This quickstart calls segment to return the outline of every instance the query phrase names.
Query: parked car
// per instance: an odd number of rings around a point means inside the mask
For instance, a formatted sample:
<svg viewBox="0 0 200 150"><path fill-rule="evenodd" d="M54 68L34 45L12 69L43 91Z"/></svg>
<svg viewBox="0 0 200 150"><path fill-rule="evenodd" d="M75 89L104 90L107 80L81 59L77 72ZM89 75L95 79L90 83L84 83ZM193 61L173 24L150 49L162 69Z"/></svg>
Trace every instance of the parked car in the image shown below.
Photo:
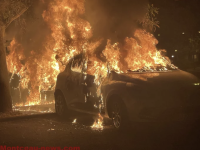
<svg viewBox="0 0 200 150"><path fill-rule="evenodd" d="M177 120L194 119L200 117L200 80L192 74L176 69L170 67L165 71L146 72L141 70L133 72L134 71L129 71L126 73L119 74L113 71L109 73L101 85L102 101L97 96L97 87L94 81L94 76L84 73L84 57L80 54L71 59L67 65L65 71L58 75L55 92L55 105L56 113L61 116L70 110L74 110L87 113L93 113L97 114L100 112L102 116L107 117L112 119L114 125L117 129L121 129L125 127L127 123L136 122L163 121ZM159 66L157 70L161 70Z"/></svg>

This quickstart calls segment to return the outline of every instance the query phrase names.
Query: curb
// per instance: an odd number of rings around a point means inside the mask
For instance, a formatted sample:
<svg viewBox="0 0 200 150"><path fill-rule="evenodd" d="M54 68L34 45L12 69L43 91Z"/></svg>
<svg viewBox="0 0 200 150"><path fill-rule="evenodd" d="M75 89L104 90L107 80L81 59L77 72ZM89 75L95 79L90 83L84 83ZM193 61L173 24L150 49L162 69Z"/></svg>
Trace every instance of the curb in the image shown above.
<svg viewBox="0 0 200 150"><path fill-rule="evenodd" d="M0 118L0 122L8 121L12 121L20 119L27 119L39 117L49 116L56 115L55 113L45 113L41 114L37 114L29 115L25 115L10 117L4 118Z"/></svg>

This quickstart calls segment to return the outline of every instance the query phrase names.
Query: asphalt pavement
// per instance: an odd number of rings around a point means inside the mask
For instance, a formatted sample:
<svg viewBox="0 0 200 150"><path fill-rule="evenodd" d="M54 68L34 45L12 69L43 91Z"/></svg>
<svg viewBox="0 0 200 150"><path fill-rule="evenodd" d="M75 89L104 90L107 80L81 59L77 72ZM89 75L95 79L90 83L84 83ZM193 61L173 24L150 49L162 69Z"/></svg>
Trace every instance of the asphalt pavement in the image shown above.
<svg viewBox="0 0 200 150"><path fill-rule="evenodd" d="M67 118L61 119L56 116L56 114L51 113L51 114L36 115L28 118L28 116L15 119L0 120L0 145L13 146L45 147L80 147L81 150L158 150L188 150L199 149L200 136L199 135L199 126L196 124L188 122L186 123L169 123L165 124L161 123L149 123L139 124L135 123L132 127L126 131L120 132L115 129L112 125L112 122L109 120L104 120L104 126L103 130L95 130L91 128L92 125L97 118L94 116L77 113L72 113L71 117L68 120ZM73 123L75 118L77 122Z"/></svg>

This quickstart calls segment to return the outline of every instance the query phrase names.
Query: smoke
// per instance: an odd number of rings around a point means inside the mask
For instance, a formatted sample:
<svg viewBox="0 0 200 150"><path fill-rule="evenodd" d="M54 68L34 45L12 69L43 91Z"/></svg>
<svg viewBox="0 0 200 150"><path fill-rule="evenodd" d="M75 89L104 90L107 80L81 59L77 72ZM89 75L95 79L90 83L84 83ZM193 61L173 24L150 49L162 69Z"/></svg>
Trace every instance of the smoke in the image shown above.
<svg viewBox="0 0 200 150"><path fill-rule="evenodd" d="M141 1L135 0L86 0L85 4L86 10L86 18L90 23L93 29L94 38L99 38L110 39L113 41L122 41L127 37L132 37L135 30L140 27L138 23L138 20L144 19L143 18L147 11L148 0L139 0Z"/></svg>
<svg viewBox="0 0 200 150"><path fill-rule="evenodd" d="M22 87L30 89L29 100L34 99L36 103L40 97L41 90L45 91L53 88L55 84L57 75L63 63L58 64L59 56L62 55L63 61L68 61L68 58L73 57L76 53L73 54L75 48L76 52L83 50L85 46L82 44L87 42L86 46L93 51L98 46L101 41L102 43L96 50L96 56L102 60L106 61L107 58L103 56L101 52L106 49L107 40L111 39L108 48L109 52L109 46L113 48L112 43L117 42L122 43L121 47L119 43L120 56L124 59L127 54L123 47L123 42L126 37L133 37L136 29L140 28L138 21L142 19L146 13L147 7L147 0L142 0L138 1L134 0L85 0L85 14L83 14L84 10L84 0L78 0L74 1L66 0L34 0L32 6L18 19L12 23L10 27L6 31L6 39L10 40L15 39L12 43L16 44L11 47L13 51L8 59L11 59L9 72L16 73L16 69L12 65L18 66L17 72L21 71L20 73L21 77L20 82L26 84ZM92 25L93 37L91 31L91 30L86 31L86 27L90 27L89 23ZM122 63L127 65L124 60L120 60ZM21 49L17 50L18 43ZM95 45L93 41L98 41ZM26 79L30 79L27 82Z"/></svg>
<svg viewBox="0 0 200 150"><path fill-rule="evenodd" d="M110 38L112 42L123 42L126 37L132 37L135 30L140 27L137 21L142 19L146 13L147 9L148 0L139 0L141 1L135 0L85 0L85 7L86 13L83 17L90 22L93 30L93 39L97 39L102 38L104 39L101 46L99 47L97 51L103 50L107 42L106 40ZM37 51L37 53L42 55L44 50L44 43L47 37L51 35L51 30L49 29L47 24L44 20L42 16L43 12L47 10L48 4L52 1L46 0L34 0L32 5L25 14L22 15L17 21L13 22L10 26L6 31L7 35L7 39L11 40L15 38L17 42L21 44L25 50L25 55L26 57L30 56L30 51Z"/></svg>
<svg viewBox="0 0 200 150"><path fill-rule="evenodd" d="M46 39L46 37L50 35L51 32L47 25L42 16L43 11L47 9L48 3L40 0L37 0L33 1L32 5L28 10L28 11L24 13L21 17L12 23L6 31L6 39L11 40L12 40L14 37L16 41L21 44L25 51L24 50L25 57L31 56L30 55L31 51L34 51L40 54L44 53L43 50L44 43Z"/></svg>

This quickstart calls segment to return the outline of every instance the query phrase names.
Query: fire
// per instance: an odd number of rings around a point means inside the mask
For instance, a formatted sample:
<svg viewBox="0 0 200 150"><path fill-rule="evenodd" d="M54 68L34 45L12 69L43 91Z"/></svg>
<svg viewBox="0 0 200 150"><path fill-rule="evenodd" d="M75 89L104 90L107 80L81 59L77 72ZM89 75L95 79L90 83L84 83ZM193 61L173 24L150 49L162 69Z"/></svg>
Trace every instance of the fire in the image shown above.
<svg viewBox="0 0 200 150"><path fill-rule="evenodd" d="M12 80L13 75L16 74L20 77L20 82L18 87L20 90L20 92L26 89L30 90L29 91L29 96L27 97L27 101L22 105L29 105L27 106L34 105L38 105L42 104L40 96L42 91L52 90L54 87L56 82L57 76L60 71L58 63L55 58L55 54L54 54L49 51L49 53L46 53L42 56L32 51L30 56L28 56L28 57L24 55L24 50L21 45L17 43L15 39L13 39L9 48L10 52L10 53L7 57L8 66L8 70L12 73L11 79L9 80Z"/></svg>
<svg viewBox="0 0 200 150"><path fill-rule="evenodd" d="M103 122L103 118L99 113L99 118L96 120L95 121L93 125L91 127L92 129L97 130L103 130L103 124L102 126Z"/></svg>
<svg viewBox="0 0 200 150"><path fill-rule="evenodd" d="M125 59L128 65L128 69L131 70L137 70L142 68L146 68L146 70L151 70L152 68L150 67L153 67L159 64L163 66L166 66L167 64L160 52L160 51L157 50L156 46L158 43L158 42L154 37L152 34L150 34L143 30L136 30L135 34L133 35L139 40L137 41L136 39L132 38L126 38L125 41L125 47L124 47L127 52L128 53L126 58Z"/></svg>
<svg viewBox="0 0 200 150"><path fill-rule="evenodd" d="M120 68L119 63L120 65L120 52L119 43L114 43L116 44L111 45L111 41L109 40L108 39L107 45L104 51L103 52L104 55L107 59L108 60L109 70L114 70L119 73L123 73ZM104 69L106 69L105 67Z"/></svg>
<svg viewBox="0 0 200 150"><path fill-rule="evenodd" d="M34 102L28 102L24 104L22 103L16 103L15 106L17 107L26 106L31 106L38 105L42 104L39 102L37 103L33 101ZM56 103L53 101L50 102L44 102L43 105L54 104Z"/></svg>
<svg viewBox="0 0 200 150"><path fill-rule="evenodd" d="M135 71L140 69L152 72L156 71L156 66L159 65L163 68L159 71L167 70L167 64L172 66L168 59L162 56L162 50L157 50L156 46L158 42L154 36L142 29L136 30L132 37L125 38L123 43L117 42L107 39L107 44L102 52L101 57L96 57L95 50L97 49L104 39L92 39L92 27L88 21L80 17L80 16L85 14L84 0L53 0L49 5L47 10L44 11L42 15L48 26L52 31L50 35L46 37L46 40L40 50L31 50L31 55L25 55L25 50L21 44L14 39L9 46L10 52L7 57L8 69L13 75L16 74L20 77L20 83L18 88L22 90L28 89L29 93L26 103L16 105L20 106L25 105L25 106L38 105L48 103L46 100L42 102L41 95L42 91L54 90L56 82L57 76L60 72L64 71L66 63L77 54L84 53L86 61L84 65L87 70L84 74L88 73L95 76L94 82L98 87L97 94L103 102L101 92L101 85L103 81L112 70L118 73L126 73L128 70ZM91 128L98 128L103 129L101 116L99 116L98 122L97 120ZM81 68L73 68L80 73ZM106 61L100 59L105 57ZM102 104L98 107L103 107L103 103Z"/></svg>
<svg viewBox="0 0 200 150"><path fill-rule="evenodd" d="M75 124L77 123L77 119L74 119L72 123Z"/></svg>

